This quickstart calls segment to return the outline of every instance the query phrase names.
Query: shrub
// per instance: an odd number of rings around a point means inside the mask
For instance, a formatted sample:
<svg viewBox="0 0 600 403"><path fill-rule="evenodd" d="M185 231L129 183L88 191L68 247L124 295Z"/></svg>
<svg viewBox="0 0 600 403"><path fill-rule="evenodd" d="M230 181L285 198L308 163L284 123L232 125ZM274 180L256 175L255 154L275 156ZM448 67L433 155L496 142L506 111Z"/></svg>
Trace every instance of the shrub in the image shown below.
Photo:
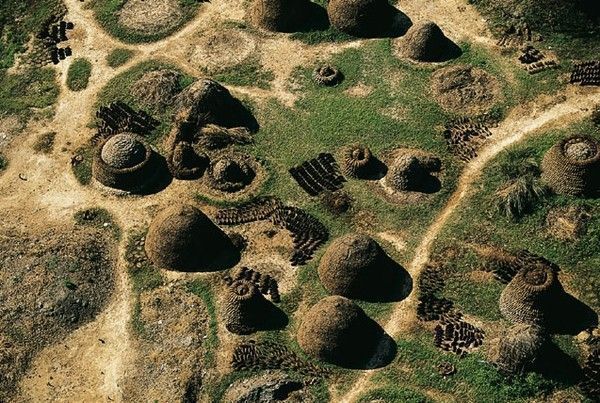
<svg viewBox="0 0 600 403"><path fill-rule="evenodd" d="M537 202L549 194L549 190L545 185L541 184L538 178L532 175L527 175L514 179L510 180L496 192L496 211L510 219L518 219L527 213L531 211Z"/></svg>
<svg viewBox="0 0 600 403"><path fill-rule="evenodd" d="M116 48L107 56L106 60L109 67L115 68L125 64L130 60L134 53L134 51L128 49L120 48Z"/></svg>
<svg viewBox="0 0 600 403"><path fill-rule="evenodd" d="M76 58L70 66L67 75L67 79L66 83L68 88L73 91L80 91L87 88L92 69L92 65L87 59L83 58Z"/></svg>

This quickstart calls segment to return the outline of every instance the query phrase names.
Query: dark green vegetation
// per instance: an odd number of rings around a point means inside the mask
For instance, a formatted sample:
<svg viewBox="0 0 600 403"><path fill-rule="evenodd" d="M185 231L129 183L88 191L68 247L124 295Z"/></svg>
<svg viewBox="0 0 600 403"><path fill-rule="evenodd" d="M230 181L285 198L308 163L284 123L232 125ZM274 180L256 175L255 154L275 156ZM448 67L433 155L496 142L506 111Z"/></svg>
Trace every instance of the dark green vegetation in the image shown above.
<svg viewBox="0 0 600 403"><path fill-rule="evenodd" d="M39 153L48 154L52 152L54 145L55 139L57 132L48 132L42 134L38 136L32 147L35 152Z"/></svg>
<svg viewBox="0 0 600 403"><path fill-rule="evenodd" d="M130 60L134 53L134 51L128 49L122 48L117 48L110 52L106 59L108 66L115 68L120 66L126 63Z"/></svg>
<svg viewBox="0 0 600 403"><path fill-rule="evenodd" d="M85 89L88 85L92 70L92 65L87 59L83 58L76 58L73 62L69 67L66 83L68 88L73 91L80 91Z"/></svg>
<svg viewBox="0 0 600 403"><path fill-rule="evenodd" d="M201 3L195 0L178 0L180 4L183 17L181 21L175 26L170 29L152 33L139 33L121 25L118 20L118 13L125 3L121 0L92 0L87 6L94 10L96 17L104 29L112 35L125 42L130 43L143 43L156 41L166 37L176 31L195 16L198 8Z"/></svg>
<svg viewBox="0 0 600 403"><path fill-rule="evenodd" d="M0 172L6 169L7 165L8 165L8 161L1 153L0 156Z"/></svg>
<svg viewBox="0 0 600 403"><path fill-rule="evenodd" d="M560 56L573 58L582 57L594 57L600 53L600 9L596 0L573 0L569 1L559 0L468 0L480 10L483 15L489 18L491 26L498 35L511 25L517 26L525 23L534 31L542 34L544 41L555 48Z"/></svg>
<svg viewBox="0 0 600 403"><path fill-rule="evenodd" d="M85 147L78 149L75 153L77 160L73 162L72 166L73 172L75 176L79 183L83 185L87 185L91 182L92 178L92 161L93 147Z"/></svg>

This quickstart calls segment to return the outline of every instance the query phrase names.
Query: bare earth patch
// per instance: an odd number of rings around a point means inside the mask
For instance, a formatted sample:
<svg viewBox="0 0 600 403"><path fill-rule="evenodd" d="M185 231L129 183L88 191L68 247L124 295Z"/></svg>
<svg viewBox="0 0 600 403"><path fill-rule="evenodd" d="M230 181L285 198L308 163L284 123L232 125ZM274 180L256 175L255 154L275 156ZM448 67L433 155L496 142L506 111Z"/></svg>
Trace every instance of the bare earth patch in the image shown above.
<svg viewBox="0 0 600 403"><path fill-rule="evenodd" d="M219 28L202 33L198 41L196 41L189 47L189 53L188 62L206 69L209 74L217 72L229 67L237 65L247 60L257 50L257 44L255 38L248 33L240 30L223 28Z"/></svg>
<svg viewBox="0 0 600 403"><path fill-rule="evenodd" d="M176 27L181 21L183 17L183 12L178 0L130 0L125 3L118 16L118 20L121 25L140 33L153 34L168 31Z"/></svg>

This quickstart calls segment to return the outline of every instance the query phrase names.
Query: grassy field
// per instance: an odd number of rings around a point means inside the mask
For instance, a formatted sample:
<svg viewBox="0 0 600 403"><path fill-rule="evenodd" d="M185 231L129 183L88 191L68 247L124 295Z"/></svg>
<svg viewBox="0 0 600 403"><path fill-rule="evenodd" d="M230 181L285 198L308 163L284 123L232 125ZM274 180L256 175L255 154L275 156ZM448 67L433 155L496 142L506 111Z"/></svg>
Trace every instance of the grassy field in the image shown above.
<svg viewBox="0 0 600 403"><path fill-rule="evenodd" d="M11 115L16 115L23 119L31 118L31 109L44 110L51 106L56 102L59 91L55 76L54 70L47 68L35 70L29 70L25 72L14 74L10 74L5 70L0 69L0 108L2 114Z"/></svg>
<svg viewBox="0 0 600 403"><path fill-rule="evenodd" d="M92 65L88 59L82 58L78 58L73 61L68 70L66 83L68 88L73 91L81 91L87 88L91 74L92 70Z"/></svg>

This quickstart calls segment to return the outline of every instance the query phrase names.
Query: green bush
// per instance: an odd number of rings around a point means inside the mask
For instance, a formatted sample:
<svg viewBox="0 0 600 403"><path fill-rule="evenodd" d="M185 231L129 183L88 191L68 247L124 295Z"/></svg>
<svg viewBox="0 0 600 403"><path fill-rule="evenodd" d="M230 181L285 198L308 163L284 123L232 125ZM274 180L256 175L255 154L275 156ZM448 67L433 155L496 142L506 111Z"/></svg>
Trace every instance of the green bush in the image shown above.
<svg viewBox="0 0 600 403"><path fill-rule="evenodd" d="M134 53L134 51L128 49L122 48L115 49L108 55L106 60L109 67L115 68L120 66L126 63L130 60Z"/></svg>
<svg viewBox="0 0 600 403"><path fill-rule="evenodd" d="M66 83L68 88L73 91L80 91L87 88L91 74L92 69L92 65L87 59L83 58L78 58L73 61L69 68L67 75L67 79Z"/></svg>

